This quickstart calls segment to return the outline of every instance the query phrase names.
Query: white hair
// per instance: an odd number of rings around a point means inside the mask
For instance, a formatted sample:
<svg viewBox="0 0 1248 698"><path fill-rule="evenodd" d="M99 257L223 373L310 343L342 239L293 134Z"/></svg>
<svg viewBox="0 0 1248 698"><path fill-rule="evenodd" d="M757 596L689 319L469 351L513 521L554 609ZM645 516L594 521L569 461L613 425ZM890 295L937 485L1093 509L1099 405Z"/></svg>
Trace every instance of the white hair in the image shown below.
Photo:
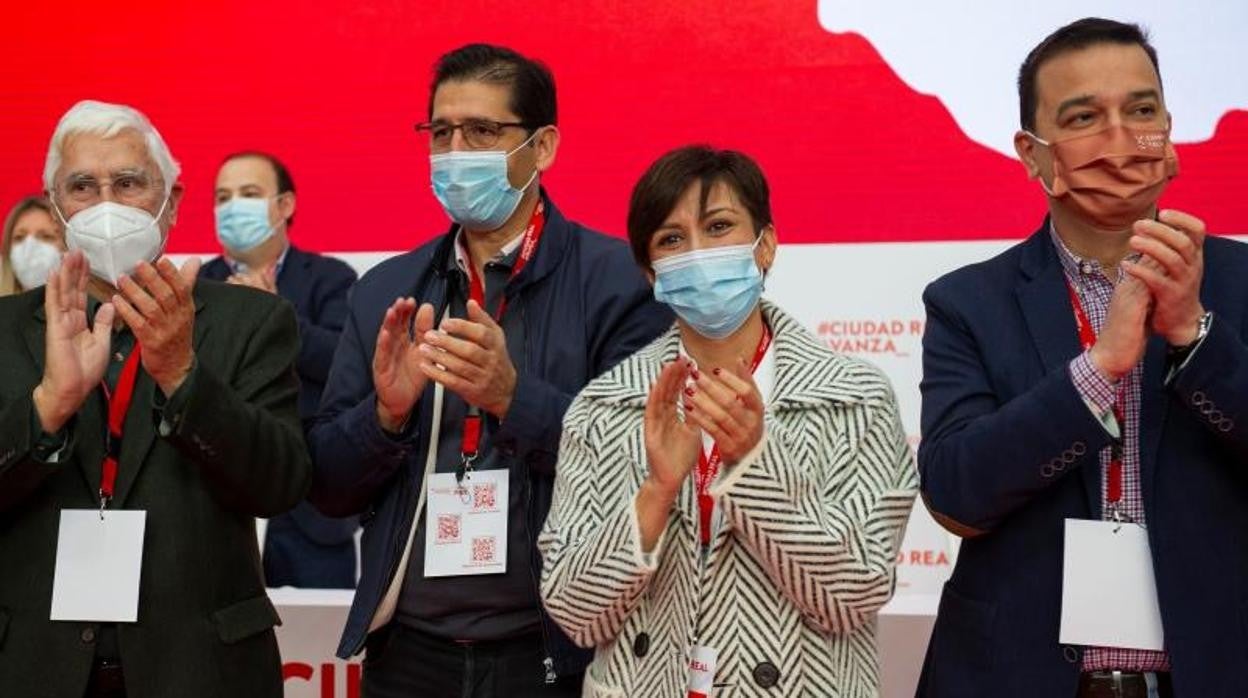
<svg viewBox="0 0 1248 698"><path fill-rule="evenodd" d="M109 139L128 129L136 131L144 140L148 153L160 170L164 184L165 195L169 194L181 171L179 164L173 158L164 140L145 115L132 107L91 100L83 100L74 105L62 116L55 129L49 147L43 175L44 187L50 195L54 190L54 178L62 163L62 150L67 137L76 133L92 133Z"/></svg>

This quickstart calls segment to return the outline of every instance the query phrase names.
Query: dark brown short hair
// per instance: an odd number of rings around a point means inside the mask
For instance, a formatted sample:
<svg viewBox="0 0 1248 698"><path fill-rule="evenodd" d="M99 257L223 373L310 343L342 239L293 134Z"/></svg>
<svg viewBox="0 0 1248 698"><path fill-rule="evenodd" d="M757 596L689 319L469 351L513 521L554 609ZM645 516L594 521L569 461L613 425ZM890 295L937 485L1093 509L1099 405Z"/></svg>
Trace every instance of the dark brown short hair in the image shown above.
<svg viewBox="0 0 1248 698"><path fill-rule="evenodd" d="M1075 21L1057 29L1032 49L1020 67L1017 83L1020 109L1020 123L1023 129L1034 132L1038 99L1036 80L1039 69L1046 62L1060 55L1099 44L1138 45L1145 51L1160 79L1160 72L1157 52L1150 42L1148 35L1139 25L1094 17L1089 17Z"/></svg>
<svg viewBox="0 0 1248 698"><path fill-rule="evenodd" d="M288 193L295 194L296 188L291 175L285 164L274 155L260 150L245 150L232 153L222 160L222 165L237 159L248 158L254 158L266 161L272 168L274 172L277 190L274 195L280 195ZM294 216L293 214L285 221L288 228L293 225Z"/></svg>
<svg viewBox="0 0 1248 698"><path fill-rule="evenodd" d="M540 127L557 125L556 87L553 75L547 66L539 61L528 58L509 48L487 44L469 44L446 53L438 59L429 92L428 114L432 119L433 99L438 87L447 82L458 81L477 81L508 86L510 90L510 110L515 113L530 133Z"/></svg>
<svg viewBox="0 0 1248 698"><path fill-rule="evenodd" d="M690 145L668 152L650 166L632 190L627 221L628 238L635 259L642 268L650 267L649 243L652 237L670 214L683 194L695 183L701 184L701 210L705 211L713 184L722 182L731 188L753 219L756 235L772 223L768 184L759 166L748 155L732 150L718 150L705 145Z"/></svg>

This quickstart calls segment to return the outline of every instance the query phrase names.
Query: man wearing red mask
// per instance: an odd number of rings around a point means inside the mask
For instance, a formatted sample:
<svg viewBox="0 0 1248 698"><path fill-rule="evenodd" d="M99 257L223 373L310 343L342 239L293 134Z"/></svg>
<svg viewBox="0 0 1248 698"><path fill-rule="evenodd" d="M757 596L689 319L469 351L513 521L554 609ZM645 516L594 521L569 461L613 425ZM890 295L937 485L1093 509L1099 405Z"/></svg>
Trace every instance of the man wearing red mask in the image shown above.
<svg viewBox="0 0 1248 698"><path fill-rule="evenodd" d="M1178 168L1155 50L1138 26L1090 17L1060 28L1031 50L1018 75L1022 126L1014 143L1028 174L1048 195L1049 215L1035 235L993 259L952 272L927 287L920 465L923 498L939 522L964 539L953 575L944 590L919 689L919 696L1244 696L1242 668L1248 655L1248 550L1240 540L1248 522L1248 246L1209 236L1199 218L1156 205Z"/></svg>

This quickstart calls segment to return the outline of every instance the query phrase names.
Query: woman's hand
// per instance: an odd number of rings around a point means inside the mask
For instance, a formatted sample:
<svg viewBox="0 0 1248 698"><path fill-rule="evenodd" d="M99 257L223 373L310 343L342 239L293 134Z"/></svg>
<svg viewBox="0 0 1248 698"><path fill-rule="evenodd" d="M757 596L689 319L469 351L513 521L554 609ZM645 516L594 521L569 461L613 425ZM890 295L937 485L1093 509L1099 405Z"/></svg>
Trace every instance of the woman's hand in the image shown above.
<svg viewBox="0 0 1248 698"><path fill-rule="evenodd" d="M701 431L688 421L682 421L678 415L677 403L691 370L691 363L683 357L664 366L648 395L644 419L644 437L649 470L635 501L641 537L642 550L648 552L653 549L665 528L668 515L681 487L698 460L701 448Z"/></svg>
<svg viewBox="0 0 1248 698"><path fill-rule="evenodd" d="M738 359L736 365L731 368L716 368L710 374L694 372L695 386L685 390L686 421L691 422L712 437L726 466L734 465L746 456L762 439L764 428L764 404L750 369L742 359Z"/></svg>
<svg viewBox="0 0 1248 698"><path fill-rule="evenodd" d="M701 435L697 427L686 420L682 422L677 411L677 402L691 369L689 360L683 357L664 366L656 382L650 391L645 409L644 434L649 471L648 478L659 492L671 494L673 499L697 461L701 447Z"/></svg>

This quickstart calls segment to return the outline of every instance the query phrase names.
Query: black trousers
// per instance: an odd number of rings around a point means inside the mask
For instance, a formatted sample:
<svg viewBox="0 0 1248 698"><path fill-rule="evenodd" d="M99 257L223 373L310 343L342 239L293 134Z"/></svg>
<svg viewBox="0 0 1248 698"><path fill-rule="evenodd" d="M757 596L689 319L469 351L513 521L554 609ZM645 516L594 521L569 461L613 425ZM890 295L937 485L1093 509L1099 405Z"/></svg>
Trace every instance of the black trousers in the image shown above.
<svg viewBox="0 0 1248 698"><path fill-rule="evenodd" d="M548 698L580 696L583 675L560 676L554 684L546 684L543 663L545 653L541 634L499 641L463 643L444 640L396 623L392 623L369 637L363 664L362 698Z"/></svg>

